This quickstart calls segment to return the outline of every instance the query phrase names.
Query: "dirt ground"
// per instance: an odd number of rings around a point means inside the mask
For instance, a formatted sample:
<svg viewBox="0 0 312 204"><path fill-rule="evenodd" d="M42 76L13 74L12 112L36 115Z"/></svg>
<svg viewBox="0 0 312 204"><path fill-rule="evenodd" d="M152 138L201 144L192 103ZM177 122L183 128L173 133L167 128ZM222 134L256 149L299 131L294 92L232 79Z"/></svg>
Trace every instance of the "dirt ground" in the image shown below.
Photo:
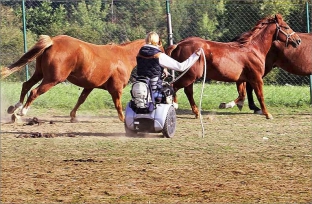
<svg viewBox="0 0 312 204"><path fill-rule="evenodd" d="M249 112L240 112L233 110L225 111L203 112L203 130L199 119L195 119L189 110L177 110L177 127L175 136L171 139L163 138L161 134L140 134L134 138L124 136L124 125L119 121L115 110L101 110L97 113L77 112L79 123L70 123L69 112L56 110L31 110L28 115L18 122L10 123L10 116L1 113L1 203L169 203L312 203L312 156L311 152L312 116L310 111L298 111L291 109L275 110L271 108L274 120L266 120L264 116L256 115Z"/></svg>

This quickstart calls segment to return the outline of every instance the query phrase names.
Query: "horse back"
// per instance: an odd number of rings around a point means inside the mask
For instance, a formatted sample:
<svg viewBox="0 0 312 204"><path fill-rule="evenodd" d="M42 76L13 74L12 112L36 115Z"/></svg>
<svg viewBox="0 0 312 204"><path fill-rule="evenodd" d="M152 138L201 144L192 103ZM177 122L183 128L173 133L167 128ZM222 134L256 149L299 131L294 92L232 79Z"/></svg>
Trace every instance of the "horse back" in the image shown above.
<svg viewBox="0 0 312 204"><path fill-rule="evenodd" d="M206 53L207 47L207 46L204 41L206 41L204 39L197 37L189 37L187 38L182 40L176 44L168 47L166 50L166 54L167 54L179 62L182 62L189 58L198 48L203 48ZM201 77L202 77L203 73L204 62L202 57L200 57L198 61L178 80L174 82L174 86L179 89L179 87L185 87L191 84L197 79Z"/></svg>
<svg viewBox="0 0 312 204"><path fill-rule="evenodd" d="M77 86L88 87L99 87L107 89L113 84L118 82L122 86L128 82L132 70L136 64L136 56L141 46L144 45L144 39L122 44L116 44L98 45L90 43L65 35L60 35L52 38L53 42L53 46L46 50L39 60L41 61L40 66L44 75L50 78L54 78L63 81L66 79ZM51 72L55 75L56 76L51 76Z"/></svg>

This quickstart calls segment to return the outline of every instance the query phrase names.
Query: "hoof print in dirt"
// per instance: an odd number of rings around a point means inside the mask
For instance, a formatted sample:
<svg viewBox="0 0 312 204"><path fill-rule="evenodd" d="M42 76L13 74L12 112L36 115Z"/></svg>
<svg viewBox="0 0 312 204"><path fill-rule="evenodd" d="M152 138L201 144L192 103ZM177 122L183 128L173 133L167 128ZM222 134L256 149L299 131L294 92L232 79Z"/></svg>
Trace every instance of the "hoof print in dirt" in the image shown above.
<svg viewBox="0 0 312 204"><path fill-rule="evenodd" d="M36 133L22 134L18 135L17 138L50 138L59 137L55 134L51 133L46 133L34 132Z"/></svg>
<svg viewBox="0 0 312 204"><path fill-rule="evenodd" d="M33 119L28 119L28 122L23 125L35 125L35 124L39 125L43 123L44 122L38 121L40 120L36 117L31 118Z"/></svg>
<svg viewBox="0 0 312 204"><path fill-rule="evenodd" d="M45 133L36 132L32 133L26 134L21 134L15 137L18 138L48 138L63 137L75 137L77 136L73 134L57 135L59 134L49 133Z"/></svg>

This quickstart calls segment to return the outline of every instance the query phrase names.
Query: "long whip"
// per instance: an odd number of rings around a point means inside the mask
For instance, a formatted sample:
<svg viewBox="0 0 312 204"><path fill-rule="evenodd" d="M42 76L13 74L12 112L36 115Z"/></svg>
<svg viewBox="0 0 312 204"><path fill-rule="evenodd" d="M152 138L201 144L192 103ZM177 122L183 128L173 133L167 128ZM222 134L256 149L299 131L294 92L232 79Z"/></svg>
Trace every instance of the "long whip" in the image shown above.
<svg viewBox="0 0 312 204"><path fill-rule="evenodd" d="M204 128L202 116L201 112L202 108L201 109L202 103L203 94L204 90L204 87L206 79L206 59L204 51L201 47L200 49L204 59L204 76L201 92L199 107L199 114L202 130L202 138L204 138ZM171 84L172 84L184 75L191 67L190 67L187 69L175 79L168 83Z"/></svg>
<svg viewBox="0 0 312 204"><path fill-rule="evenodd" d="M204 77L202 85L200 100L199 107L199 114L202 130L202 138L204 138L204 128L202 116L201 112L202 108L201 109L202 103L203 94L204 90L204 87L206 79L206 59L205 54L203 49L201 47L201 52L204 58Z"/></svg>

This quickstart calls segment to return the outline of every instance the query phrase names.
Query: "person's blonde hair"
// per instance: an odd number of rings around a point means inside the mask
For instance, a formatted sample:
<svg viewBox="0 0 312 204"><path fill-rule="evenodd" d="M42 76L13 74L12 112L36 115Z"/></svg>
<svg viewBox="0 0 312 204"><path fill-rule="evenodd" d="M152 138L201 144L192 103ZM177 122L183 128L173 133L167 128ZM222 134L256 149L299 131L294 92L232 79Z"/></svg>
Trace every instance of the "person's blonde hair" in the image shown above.
<svg viewBox="0 0 312 204"><path fill-rule="evenodd" d="M160 45L159 44L159 35L155 32L151 31L153 32L149 32L146 37L145 42L146 40L146 44L150 44L156 46Z"/></svg>

